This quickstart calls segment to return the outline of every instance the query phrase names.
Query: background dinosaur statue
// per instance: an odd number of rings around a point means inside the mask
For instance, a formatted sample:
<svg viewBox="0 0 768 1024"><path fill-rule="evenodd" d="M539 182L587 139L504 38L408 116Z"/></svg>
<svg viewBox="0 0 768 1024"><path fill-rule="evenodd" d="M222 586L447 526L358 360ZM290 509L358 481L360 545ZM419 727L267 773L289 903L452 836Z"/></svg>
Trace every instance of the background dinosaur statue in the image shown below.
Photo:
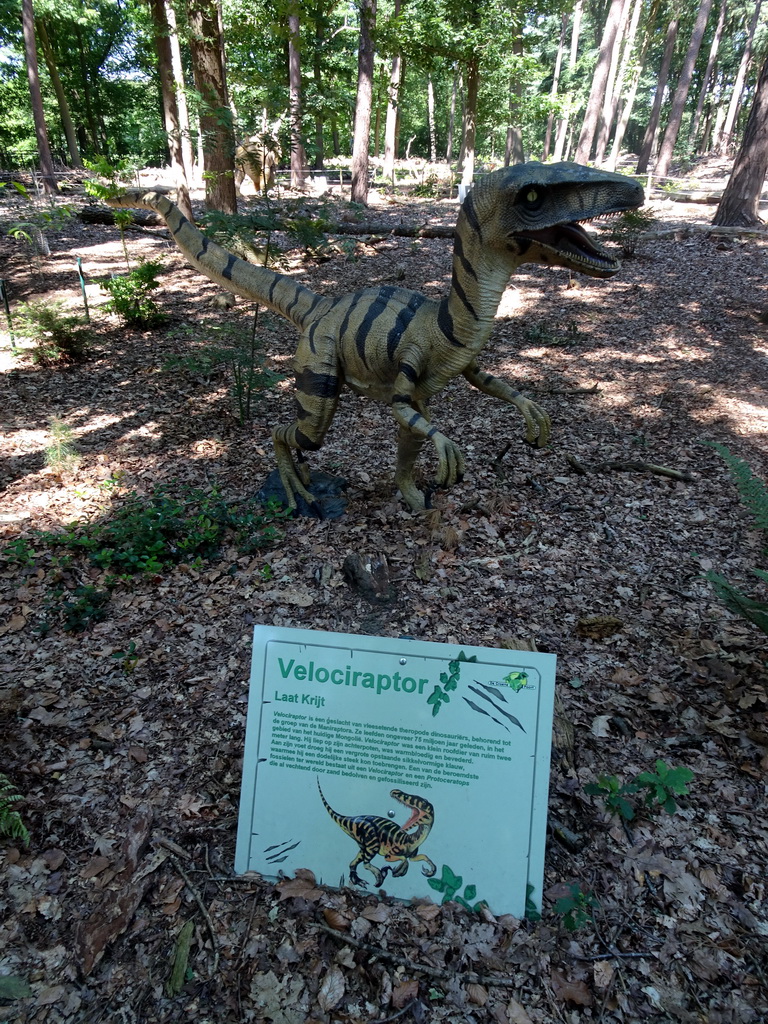
<svg viewBox="0 0 768 1024"><path fill-rule="evenodd" d="M164 218L180 249L195 268L226 289L263 304L290 320L301 332L295 359L296 419L289 425L277 425L271 433L279 472L290 506L295 508L297 495L314 504L305 452L318 451L331 424L343 386L390 405L399 429L395 482L411 510L424 509L426 500L414 481L414 466L424 442L430 440L438 452L437 486L450 486L463 476L464 459L457 445L431 424L426 404L453 378L461 374L478 390L515 406L525 418L528 442L544 446L550 435L548 413L500 379L480 369L477 358L489 339L498 306L511 274L520 264L534 262L563 267L600 278L614 276L621 264L587 235L580 223L641 206L645 196L639 184L624 176L569 163L543 165L535 162L506 168L481 177L462 205L456 227L451 288L446 298L436 302L417 292L397 287L370 288L338 297L321 296L288 277L241 260L201 234L167 197L155 191L131 190L108 200L110 206L152 208Z"/></svg>

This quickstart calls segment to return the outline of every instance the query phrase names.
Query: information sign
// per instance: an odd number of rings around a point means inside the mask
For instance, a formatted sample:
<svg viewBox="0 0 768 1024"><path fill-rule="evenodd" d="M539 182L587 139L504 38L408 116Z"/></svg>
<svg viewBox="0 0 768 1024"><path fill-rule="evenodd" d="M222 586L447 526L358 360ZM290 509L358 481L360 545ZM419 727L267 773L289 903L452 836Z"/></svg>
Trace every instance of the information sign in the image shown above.
<svg viewBox="0 0 768 1024"><path fill-rule="evenodd" d="M255 630L235 871L254 870L270 878L308 867L323 884L378 888L397 898L455 899L471 907L484 903L495 913L523 914L541 908L555 669L555 655L263 626Z"/></svg>

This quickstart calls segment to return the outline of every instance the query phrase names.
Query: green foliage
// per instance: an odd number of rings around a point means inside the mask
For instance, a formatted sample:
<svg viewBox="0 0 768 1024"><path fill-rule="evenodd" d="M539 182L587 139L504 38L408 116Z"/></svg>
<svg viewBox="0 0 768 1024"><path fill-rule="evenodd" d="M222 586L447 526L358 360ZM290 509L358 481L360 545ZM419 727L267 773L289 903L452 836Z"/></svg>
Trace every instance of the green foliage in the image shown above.
<svg viewBox="0 0 768 1024"><path fill-rule="evenodd" d="M597 900L591 891L583 892L578 884L574 883L570 885L570 894L555 901L554 912L563 916L563 923L567 931L573 932L585 926L593 921L592 910L599 905Z"/></svg>
<svg viewBox="0 0 768 1024"><path fill-rule="evenodd" d="M24 824L18 811L13 810L13 806L24 798L14 791L14 788L5 774L0 773L0 835L21 839L24 844L28 844L30 837L29 831Z"/></svg>
<svg viewBox="0 0 768 1024"><path fill-rule="evenodd" d="M760 530L768 530L768 487L762 480L755 476L747 463L738 457L733 455L727 447L715 442L706 442L709 446L715 449L725 461L737 487L742 502L752 515L755 527ZM714 571L709 571L705 575L721 601L732 611L740 615L768 635L768 600L750 598L742 590ZM759 569L752 569L753 574L765 583L768 583L768 573Z"/></svg>
<svg viewBox="0 0 768 1024"><path fill-rule="evenodd" d="M249 421L262 394L284 379L284 375L265 367L267 345L263 337L258 332L258 309L251 328L246 330L237 325L209 326L205 330L216 337L220 344L204 346L189 352L172 356L163 364L163 371L172 373L180 370L193 375L209 378L221 367L225 367L230 377L232 398L241 424Z"/></svg>
<svg viewBox="0 0 768 1024"><path fill-rule="evenodd" d="M534 323L525 330L525 340L532 345L551 347L565 347L578 341L582 336L575 321L571 320L565 325L552 325L546 322Z"/></svg>
<svg viewBox="0 0 768 1024"><path fill-rule="evenodd" d="M601 775L596 783L589 783L584 787L587 794L601 796L607 808L627 822L632 820L636 814L636 807L630 798L644 791L644 803L648 809L663 810L671 814L677 810L676 796L688 795L687 785L694 777L692 770L682 766L671 768L662 760L656 760L655 765L655 772L647 771L641 773L628 783L621 783L615 775Z"/></svg>
<svg viewBox="0 0 768 1024"><path fill-rule="evenodd" d="M206 491L195 489L174 497L165 486L157 486L150 497L141 497L132 492L110 517L95 521L77 521L69 525L63 533L44 533L40 535L45 543L87 553L91 562L118 577L129 577L143 573L160 573L176 564L211 557L217 553L227 531L233 531L238 548L245 553L251 553L269 544L279 536L276 524L288 514L285 510L270 507L264 509L252 502L228 503L216 488Z"/></svg>
<svg viewBox="0 0 768 1024"><path fill-rule="evenodd" d="M156 276L162 269L162 265L155 261L148 261L140 264L127 274L105 279L100 282L101 288L109 293L110 298L104 307L105 311L114 313L120 317L130 326L142 329L148 329L162 324L167 318L149 294L160 286Z"/></svg>
<svg viewBox="0 0 768 1024"><path fill-rule="evenodd" d="M72 471L78 463L80 457L74 442L72 429L63 421L54 417L50 422L51 444L45 451L45 464L59 474Z"/></svg>
<svg viewBox="0 0 768 1024"><path fill-rule="evenodd" d="M16 311L15 329L18 334L31 340L34 344L30 351L32 361L39 365L48 366L61 362L82 362L86 356L91 333L82 316L63 312L63 303L40 301L20 305Z"/></svg>
<svg viewBox="0 0 768 1024"><path fill-rule="evenodd" d="M418 183L411 191L412 195L419 198L430 199L434 199L449 198L452 192L453 184L452 178L448 178L435 173L431 173L425 177L423 181Z"/></svg>
<svg viewBox="0 0 768 1024"><path fill-rule="evenodd" d="M641 209L626 211L611 221L604 237L620 246L625 257L629 258L635 256L642 234L652 229L657 220L651 211Z"/></svg>
<svg viewBox="0 0 768 1024"><path fill-rule="evenodd" d="M458 903L468 910L478 912L488 905L486 901L476 901L477 887L473 884L469 884L464 887L463 893L459 895L463 880L462 876L456 875L447 865L443 865L440 878L428 878L427 882L430 887L443 895L442 903L454 902Z"/></svg>
<svg viewBox="0 0 768 1024"><path fill-rule="evenodd" d="M124 674L128 675L132 673L137 665L139 656L137 652L137 644L131 639L126 650L115 652L110 657L120 664Z"/></svg>
<svg viewBox="0 0 768 1024"><path fill-rule="evenodd" d="M91 585L83 585L77 587L65 597L63 591L57 590L54 595L55 599L50 605L62 618L64 631L71 632L82 632L89 626L104 620L107 615L107 605L110 599L110 589L100 589ZM46 632L49 627L47 623L43 631Z"/></svg>

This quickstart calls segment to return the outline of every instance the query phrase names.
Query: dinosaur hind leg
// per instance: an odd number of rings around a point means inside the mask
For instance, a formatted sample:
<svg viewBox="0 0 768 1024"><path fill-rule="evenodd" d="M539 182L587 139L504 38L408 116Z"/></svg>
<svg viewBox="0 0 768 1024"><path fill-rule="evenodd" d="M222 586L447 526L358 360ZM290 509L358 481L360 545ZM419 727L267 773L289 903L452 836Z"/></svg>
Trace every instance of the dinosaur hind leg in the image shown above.
<svg viewBox="0 0 768 1024"><path fill-rule="evenodd" d="M308 343L302 338L296 356L296 420L288 426L276 426L271 434L280 478L287 495L289 507L296 508L296 496L300 495L311 505L315 499L309 490L310 472L305 453L319 450L335 414L343 381L332 358L333 346L326 346L327 359L323 359L317 345L312 352ZM293 455L294 449L297 453L298 467Z"/></svg>
<svg viewBox="0 0 768 1024"><path fill-rule="evenodd" d="M395 483L407 505L416 512L425 508L425 497L416 485L413 473L414 467L426 439L415 434L407 428L400 426L398 434L397 465L395 476Z"/></svg>

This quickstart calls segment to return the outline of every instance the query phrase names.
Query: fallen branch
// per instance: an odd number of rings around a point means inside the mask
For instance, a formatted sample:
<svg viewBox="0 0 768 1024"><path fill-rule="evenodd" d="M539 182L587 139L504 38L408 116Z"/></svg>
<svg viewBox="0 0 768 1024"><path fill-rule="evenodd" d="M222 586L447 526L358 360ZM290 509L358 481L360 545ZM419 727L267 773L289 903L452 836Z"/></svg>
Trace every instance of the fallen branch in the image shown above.
<svg viewBox="0 0 768 1024"><path fill-rule="evenodd" d="M659 465L632 460L607 460L588 467L570 454L566 454L566 460L575 472L581 475L586 475L590 472L604 472L608 470L646 472L667 477L684 482L691 482L693 478L690 473Z"/></svg>
<svg viewBox="0 0 768 1024"><path fill-rule="evenodd" d="M211 980L217 975L219 962L219 950L215 930L209 913L196 889L182 865L180 859L171 848L174 844L169 844L165 839L159 839L156 844L163 847L168 857L183 880L198 906L205 920L211 938L214 960L210 976Z"/></svg>

